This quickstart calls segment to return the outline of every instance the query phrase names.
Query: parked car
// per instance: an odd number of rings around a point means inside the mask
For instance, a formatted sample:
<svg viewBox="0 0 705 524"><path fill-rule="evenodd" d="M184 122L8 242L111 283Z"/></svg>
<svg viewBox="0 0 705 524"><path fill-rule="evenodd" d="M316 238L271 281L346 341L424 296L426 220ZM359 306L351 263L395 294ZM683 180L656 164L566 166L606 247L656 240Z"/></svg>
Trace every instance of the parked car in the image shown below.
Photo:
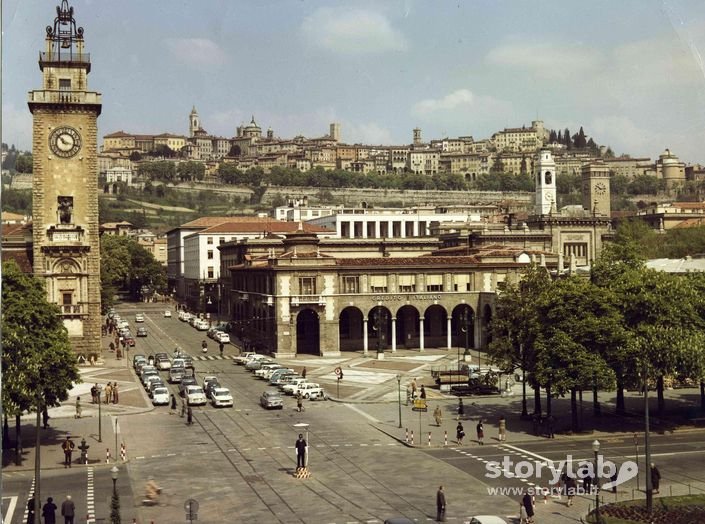
<svg viewBox="0 0 705 524"><path fill-rule="evenodd" d="M143 385L147 388L148 386L148 382L150 379L150 377L155 377L160 379L159 373L158 373L157 369L152 367L152 368L146 370L142 372L141 377L141 381Z"/></svg>
<svg viewBox="0 0 705 524"><path fill-rule="evenodd" d="M207 320L201 319L199 319L194 322L193 327L194 327L199 331L207 331L209 327L209 324Z"/></svg>
<svg viewBox="0 0 705 524"><path fill-rule="evenodd" d="M245 364L248 360L256 355L258 355L254 352L244 352L234 358L233 360L235 364L241 365L245 365Z"/></svg>
<svg viewBox="0 0 705 524"><path fill-rule="evenodd" d="M200 386L196 385L188 385L185 389L185 397L188 405L205 405L207 401L205 394L203 390Z"/></svg>
<svg viewBox="0 0 705 524"><path fill-rule="evenodd" d="M165 310L163 314L164 318L172 318L172 314L171 310L167 310L169 309Z"/></svg>
<svg viewBox="0 0 705 524"><path fill-rule="evenodd" d="M215 335L215 340L219 342L219 343L228 344L230 343L230 338L229 334L221 331L217 331Z"/></svg>
<svg viewBox="0 0 705 524"><path fill-rule="evenodd" d="M152 384L158 383L163 385L163 382L160 376L158 375L149 374L149 375L145 377L144 383L145 389L150 397L151 396L152 388Z"/></svg>
<svg viewBox="0 0 705 524"><path fill-rule="evenodd" d="M168 405L170 400L170 396L169 391L166 387L160 386L152 389L152 404L156 406L159 405Z"/></svg>
<svg viewBox="0 0 705 524"><path fill-rule="evenodd" d="M258 378L262 378L266 379L269 373L271 373L273 370L283 368L284 366L280 364L271 362L271 363L263 364L259 369L254 371L254 375Z"/></svg>
<svg viewBox="0 0 705 524"><path fill-rule="evenodd" d="M301 379L304 378L295 373L293 374L285 374L281 376L278 380L277 386L281 391L285 385L289 384L297 379Z"/></svg>
<svg viewBox="0 0 705 524"><path fill-rule="evenodd" d="M258 370L264 364L274 362L270 359L265 357L266 358L258 358L249 360L245 365L245 369L252 371Z"/></svg>
<svg viewBox="0 0 705 524"><path fill-rule="evenodd" d="M479 515L470 518L469 524L507 524L506 520L502 518L497 516L487 515Z"/></svg>
<svg viewBox="0 0 705 524"><path fill-rule="evenodd" d="M147 360L145 355L141 354L136 354L134 355L133 356L133 368L136 368L137 366L138 361L142 361L146 362Z"/></svg>
<svg viewBox="0 0 705 524"><path fill-rule="evenodd" d="M279 384L279 379L287 375L296 373L292 369L288 368L280 368L271 373L268 380L269 380L270 384L275 386Z"/></svg>
<svg viewBox="0 0 705 524"><path fill-rule="evenodd" d="M262 393L260 398L260 402L261 406L267 409L283 409L283 403L282 398L279 392L275 390L267 390Z"/></svg>
<svg viewBox="0 0 705 524"><path fill-rule="evenodd" d="M141 323L145 322L145 317L143 313L137 313L135 316L135 322L137 323Z"/></svg>
<svg viewBox="0 0 705 524"><path fill-rule="evenodd" d="M173 364L169 371L169 375L168 380L171 383L180 383L185 374L185 368L182 366L174 366Z"/></svg>
<svg viewBox="0 0 705 524"><path fill-rule="evenodd" d="M303 384L307 383L305 378L299 378L293 380L287 384L282 388L283 392L288 395L293 395L297 393L299 387Z"/></svg>
<svg viewBox="0 0 705 524"><path fill-rule="evenodd" d="M137 328L136 335L138 337L147 337L147 329L144 327L142 326Z"/></svg>
<svg viewBox="0 0 705 524"><path fill-rule="evenodd" d="M305 399L309 399L313 400L318 399L325 399L325 394L323 388L321 388L319 384L315 383L306 383L300 385L298 389L297 395L299 391Z"/></svg>
<svg viewBox="0 0 705 524"><path fill-rule="evenodd" d="M167 386L164 383L161 378L158 380L151 380L149 383L149 388L148 395L153 398L154 391L156 388L165 387Z"/></svg>
<svg viewBox="0 0 705 524"><path fill-rule="evenodd" d="M231 407L234 405L233 398L228 388L217 387L212 390L210 398L211 398L211 402L214 407Z"/></svg>

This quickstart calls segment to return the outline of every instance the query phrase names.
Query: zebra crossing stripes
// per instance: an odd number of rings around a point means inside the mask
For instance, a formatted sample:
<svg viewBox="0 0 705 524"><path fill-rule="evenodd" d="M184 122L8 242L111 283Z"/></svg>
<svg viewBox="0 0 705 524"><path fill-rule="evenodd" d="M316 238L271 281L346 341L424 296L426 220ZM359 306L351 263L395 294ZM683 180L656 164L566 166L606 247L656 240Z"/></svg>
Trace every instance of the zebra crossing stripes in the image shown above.
<svg viewBox="0 0 705 524"><path fill-rule="evenodd" d="M224 356L216 355L199 355L191 357L195 361L204 361L227 360L234 360L235 356L233 355L222 355Z"/></svg>

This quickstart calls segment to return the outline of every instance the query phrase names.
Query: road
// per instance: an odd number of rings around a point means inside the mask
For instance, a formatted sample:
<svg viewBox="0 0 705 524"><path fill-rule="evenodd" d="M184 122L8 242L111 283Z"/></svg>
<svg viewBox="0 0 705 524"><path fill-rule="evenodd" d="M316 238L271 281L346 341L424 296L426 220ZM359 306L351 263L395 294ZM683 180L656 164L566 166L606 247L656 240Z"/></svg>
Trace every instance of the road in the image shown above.
<svg viewBox="0 0 705 524"><path fill-rule="evenodd" d="M216 343L208 338L209 360L204 360L199 346L206 336L176 318L163 319L162 310L145 309L148 337L139 339L132 353L172 352L177 344L194 357L197 378L213 373L234 394L235 408L218 409L208 406L194 408L194 425L189 427L182 418L161 407L120 418L120 438L129 448L128 474L118 480L124 522L185 522L184 502L192 498L199 503L198 522L366 523L381 522L387 517L403 515L421 523L435 519L435 490L443 484L448 502L448 522L465 522L474 514L498 514L510 522L518 513L518 496L489 493L492 488L547 486L547 478L487 478L487 462L509 456L516 460L559 461L571 453L575 460L592 459L591 438L538 439L512 432L508 443L497 443L489 426L484 447L472 441L476 418L496 419L496 405L477 401L467 407L465 446L457 446L454 440L453 400L444 404L446 419L442 428L436 428L429 413L417 413L402 405L403 429L399 430L396 372L359 374L357 380L367 380L385 402L369 403L305 402L306 411L298 413L293 399L286 396L284 410L266 411L257 402L266 384L232 362L233 346L227 346L225 359L219 359ZM670 435L653 435L652 454L662 473L662 492L705 492L705 477L701 467L705 445L702 432L687 432ZM42 474L42 498L51 493L60 504L64 493L81 493L93 489L93 497L74 496L80 515L90 513L86 501L94 500L97 522L108 517L112 484L108 467L97 465L88 469L54 469ZM5 522L20 523L32 481L31 471L3 475L3 502L15 504L15 515ZM574 522L591 502L587 497L571 509L555 498L537 506L540 522ZM317 378L333 394L335 358L284 362L295 369L306 365L309 379ZM618 463L634 459L633 439L611 436L602 439L602 454ZM304 430L308 434L310 479L295 479L294 440ZM158 507L142 507L144 485L151 476L165 489ZM631 498L635 478L619 488L617 495L605 494L605 500ZM416 431L416 447L405 445L406 427ZM137 308L127 308L120 313L132 323ZM444 431L448 431L448 447L442 446ZM432 446L426 446L427 433L432 433ZM643 467L643 449L638 450Z"/></svg>

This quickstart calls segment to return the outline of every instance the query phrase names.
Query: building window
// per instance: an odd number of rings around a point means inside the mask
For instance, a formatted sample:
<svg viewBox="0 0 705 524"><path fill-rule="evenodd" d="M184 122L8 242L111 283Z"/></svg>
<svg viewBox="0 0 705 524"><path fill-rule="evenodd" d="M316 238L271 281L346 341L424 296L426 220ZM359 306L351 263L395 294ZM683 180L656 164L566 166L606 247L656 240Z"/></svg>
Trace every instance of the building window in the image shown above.
<svg viewBox="0 0 705 524"><path fill-rule="evenodd" d="M62 293L62 304L65 305L72 305L72 300L73 294L71 293Z"/></svg>
<svg viewBox="0 0 705 524"><path fill-rule="evenodd" d="M212 250L208 250L207 253L207 259L213 259L213 252Z"/></svg>
<svg viewBox="0 0 705 524"><path fill-rule="evenodd" d="M316 295L316 281L315 277L300 277L299 280L300 295Z"/></svg>
<svg viewBox="0 0 705 524"><path fill-rule="evenodd" d="M399 275L399 292L416 292L415 279L415 275Z"/></svg>
<svg viewBox="0 0 705 524"><path fill-rule="evenodd" d="M370 278L370 291L373 293L387 293L387 275L372 275Z"/></svg>
<svg viewBox="0 0 705 524"><path fill-rule="evenodd" d="M209 279L213 279L214 277L214 270L213 266L209 266L207 269L208 280Z"/></svg>
<svg viewBox="0 0 705 524"><path fill-rule="evenodd" d="M343 292L347 294L355 294L359 293L359 276L343 276Z"/></svg>
<svg viewBox="0 0 705 524"><path fill-rule="evenodd" d="M426 291L443 291L443 275L426 275Z"/></svg>
<svg viewBox="0 0 705 524"><path fill-rule="evenodd" d="M220 237L219 240L219 244L221 244L225 243L225 237Z"/></svg>
<svg viewBox="0 0 705 524"><path fill-rule="evenodd" d="M471 291L470 279L470 275L464 274L457 274L453 276L454 281L453 286L453 291Z"/></svg>
<svg viewBox="0 0 705 524"><path fill-rule="evenodd" d="M207 243L208 245L212 245L213 243L213 237L207 237Z"/></svg>
<svg viewBox="0 0 705 524"><path fill-rule="evenodd" d="M68 79L63 78L59 79L59 89L62 91L67 91L71 90L71 79Z"/></svg>

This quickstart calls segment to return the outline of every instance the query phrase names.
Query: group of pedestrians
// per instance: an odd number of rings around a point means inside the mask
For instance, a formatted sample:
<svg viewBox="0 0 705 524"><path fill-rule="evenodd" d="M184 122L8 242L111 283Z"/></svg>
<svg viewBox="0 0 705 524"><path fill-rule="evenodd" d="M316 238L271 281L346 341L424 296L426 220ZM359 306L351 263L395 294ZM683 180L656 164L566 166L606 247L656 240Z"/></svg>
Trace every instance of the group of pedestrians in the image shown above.
<svg viewBox="0 0 705 524"><path fill-rule="evenodd" d="M479 445L484 445L484 425L482 419L478 419L476 426L476 431L477 441ZM464 427L461 421L458 421L456 428L456 440L458 445L462 445L465 434ZM500 431L499 441L503 441L506 439L506 435ZM506 431L506 423L505 427L504 431Z"/></svg>
<svg viewBox="0 0 705 524"><path fill-rule="evenodd" d="M90 392L91 392L92 404L99 404L101 401L101 393L104 393L104 403L107 404L111 403L116 404L119 402L119 387L117 382L108 382L104 389L97 383L92 386Z"/></svg>
<svg viewBox="0 0 705 524"><path fill-rule="evenodd" d="M56 512L58 508L54 502L52 497L48 497L46 502L42 507L42 516L44 519L44 524L56 524ZM61 514L64 518L64 524L74 524L75 510L75 505L70 495L67 495L61 506ZM35 499L33 495L27 503L28 515L27 520L27 524L34 524L35 510Z"/></svg>

